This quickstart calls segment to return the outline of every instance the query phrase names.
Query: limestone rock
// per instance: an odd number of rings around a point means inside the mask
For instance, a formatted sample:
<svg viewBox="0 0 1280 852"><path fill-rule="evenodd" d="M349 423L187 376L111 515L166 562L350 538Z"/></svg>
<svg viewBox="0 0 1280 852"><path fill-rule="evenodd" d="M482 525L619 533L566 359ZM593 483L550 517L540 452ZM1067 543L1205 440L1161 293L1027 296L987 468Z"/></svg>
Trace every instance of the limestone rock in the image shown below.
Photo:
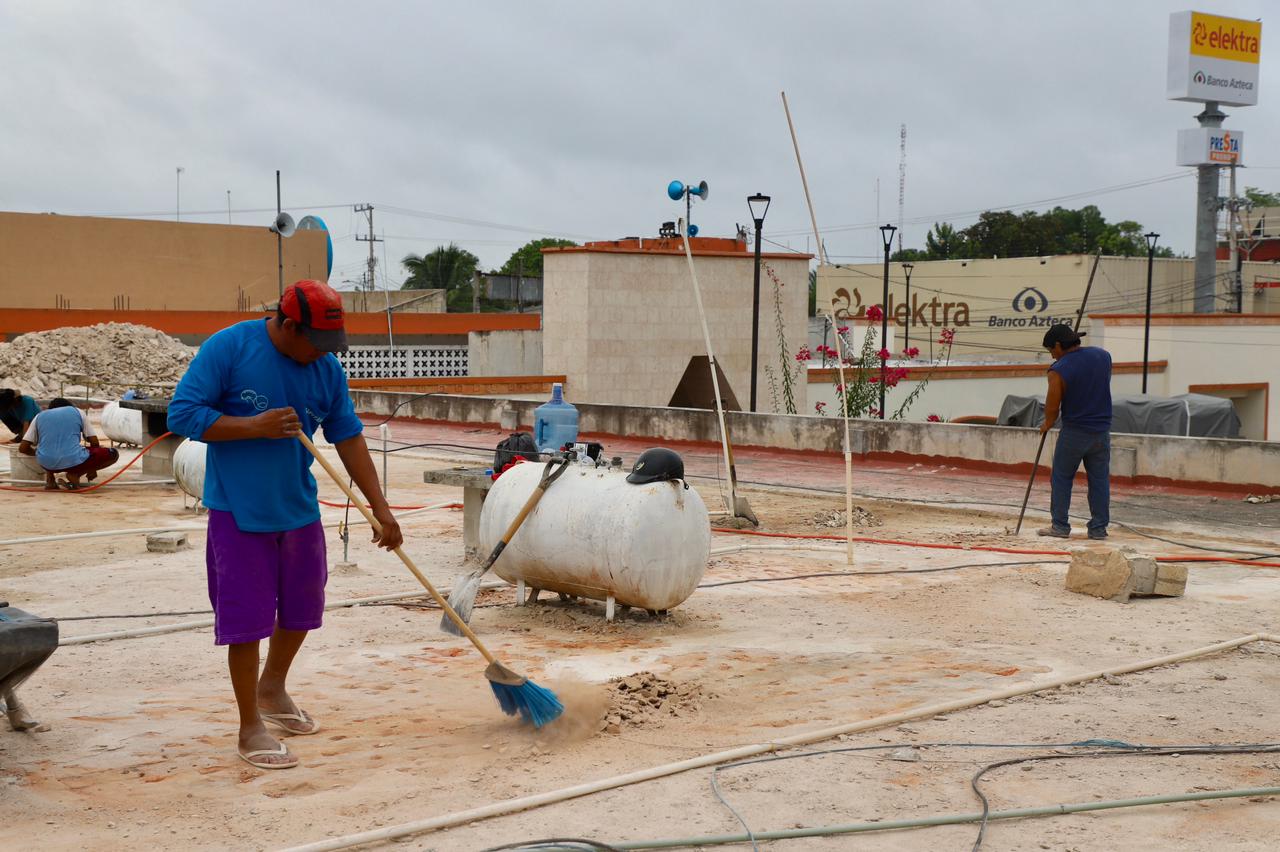
<svg viewBox="0 0 1280 852"><path fill-rule="evenodd" d="M1156 563L1153 558L1139 554L1131 548L1126 547L1114 550L1077 548L1072 551L1072 558L1066 579L1067 590L1125 603L1134 595L1182 596L1185 590L1187 571L1185 566Z"/></svg>

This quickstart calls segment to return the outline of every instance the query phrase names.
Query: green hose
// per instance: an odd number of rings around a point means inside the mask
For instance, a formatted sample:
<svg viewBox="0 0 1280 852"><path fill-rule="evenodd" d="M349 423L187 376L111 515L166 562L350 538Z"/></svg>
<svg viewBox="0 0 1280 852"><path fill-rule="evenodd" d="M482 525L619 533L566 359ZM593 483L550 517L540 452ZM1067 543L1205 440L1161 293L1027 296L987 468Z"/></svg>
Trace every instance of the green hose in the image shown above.
<svg viewBox="0 0 1280 852"><path fill-rule="evenodd" d="M1015 819L1131 807L1218 799L1280 795L1280 787L1262 787L1211 791L1067 804L989 812L987 820ZM979 822L984 817L980 811L966 814L948 814L912 819L754 832L754 840L776 840L826 836ZM612 843L610 847L622 850L635 850L690 847L750 842L752 838L745 834L733 834Z"/></svg>

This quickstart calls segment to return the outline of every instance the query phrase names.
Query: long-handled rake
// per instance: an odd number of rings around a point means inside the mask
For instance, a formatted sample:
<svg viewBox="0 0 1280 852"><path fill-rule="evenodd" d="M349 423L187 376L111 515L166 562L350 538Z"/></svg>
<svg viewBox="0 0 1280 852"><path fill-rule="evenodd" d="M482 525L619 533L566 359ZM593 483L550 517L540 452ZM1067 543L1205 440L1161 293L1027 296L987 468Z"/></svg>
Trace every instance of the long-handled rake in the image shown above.
<svg viewBox="0 0 1280 852"><path fill-rule="evenodd" d="M503 536L481 567L459 579L454 585L449 598L450 609L441 618L441 630L452 635L462 636L453 614L463 622L469 623L482 578L491 568L510 542L525 520L532 512L549 486L566 471L570 463L567 459L560 461L557 467L556 458L547 462L537 485L523 507L511 523Z"/></svg>
<svg viewBox="0 0 1280 852"><path fill-rule="evenodd" d="M501 664L422 573L400 547L396 547L394 552L448 616L452 618L461 632L476 648L489 664L484 672L503 712L509 715L520 714L525 721L539 728L560 716L564 707L553 692L538 685ZM381 529L372 513L321 454L305 434L299 434L298 438L315 459L376 531Z"/></svg>

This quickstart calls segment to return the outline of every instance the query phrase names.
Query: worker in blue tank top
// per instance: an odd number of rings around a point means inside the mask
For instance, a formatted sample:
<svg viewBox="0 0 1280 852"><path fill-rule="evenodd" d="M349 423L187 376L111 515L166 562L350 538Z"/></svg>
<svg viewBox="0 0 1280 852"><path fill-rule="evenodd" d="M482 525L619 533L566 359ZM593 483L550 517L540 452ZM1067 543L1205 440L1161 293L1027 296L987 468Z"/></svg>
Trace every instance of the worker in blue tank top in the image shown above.
<svg viewBox="0 0 1280 852"><path fill-rule="evenodd" d="M1081 335L1063 323L1048 328L1042 343L1054 359L1048 373L1048 389L1041 432L1046 434L1061 418L1061 425L1053 457L1051 480L1051 525L1038 531L1043 536L1066 538L1070 535L1069 511L1074 477L1083 462L1087 477L1090 519L1087 525L1088 537L1095 540L1106 539L1109 522L1109 471L1112 406L1110 387L1112 360L1108 352L1098 347L1081 347Z"/></svg>

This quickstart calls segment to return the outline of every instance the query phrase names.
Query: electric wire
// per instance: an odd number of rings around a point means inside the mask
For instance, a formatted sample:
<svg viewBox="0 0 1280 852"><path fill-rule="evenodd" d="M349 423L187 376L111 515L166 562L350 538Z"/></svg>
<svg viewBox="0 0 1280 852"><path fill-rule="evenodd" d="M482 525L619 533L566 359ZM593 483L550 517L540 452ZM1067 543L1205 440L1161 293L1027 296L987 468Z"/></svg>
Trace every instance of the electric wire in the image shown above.
<svg viewBox="0 0 1280 852"><path fill-rule="evenodd" d="M1280 750L1280 743L1266 744L1234 746L1215 745L1169 747L1158 747L1140 746L1102 751L1065 754L1032 755L988 764L977 771L971 779L970 786L981 802L982 812L978 834L972 847L972 852L979 852L983 843L990 813L989 800L978 785L983 776L996 768L1023 763L1046 760L1075 759L1089 759L1124 756L1186 756L1198 754L1241 754L1274 753Z"/></svg>

